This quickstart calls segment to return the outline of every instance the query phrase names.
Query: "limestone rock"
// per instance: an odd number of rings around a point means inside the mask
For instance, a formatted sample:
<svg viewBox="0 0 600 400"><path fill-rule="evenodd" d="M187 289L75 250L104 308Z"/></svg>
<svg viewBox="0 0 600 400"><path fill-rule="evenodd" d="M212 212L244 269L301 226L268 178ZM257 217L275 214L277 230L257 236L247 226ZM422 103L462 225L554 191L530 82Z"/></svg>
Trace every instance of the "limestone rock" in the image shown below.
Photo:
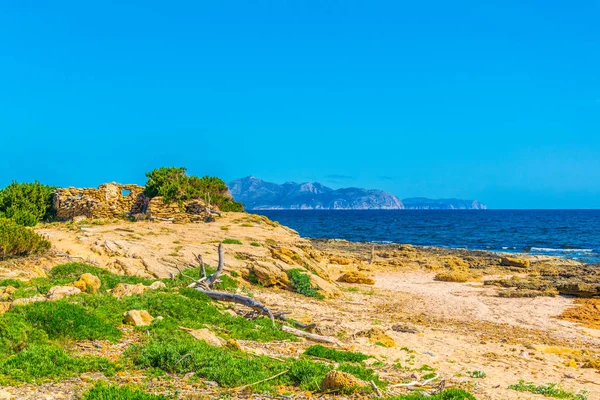
<svg viewBox="0 0 600 400"><path fill-rule="evenodd" d="M195 338L195 339L204 341L208 344L212 346L221 347L227 345L227 341L224 339L217 336L208 329L207 328L199 329L187 329L183 329Z"/></svg>
<svg viewBox="0 0 600 400"><path fill-rule="evenodd" d="M312 285L317 287L321 289L321 294L328 298L334 298L339 296L343 293L339 289L337 285L330 282L320 277L321 276L311 274L310 276Z"/></svg>
<svg viewBox="0 0 600 400"><path fill-rule="evenodd" d="M329 263L331 264L344 265L348 265L353 263L353 261L351 258L340 256L330 256L329 259Z"/></svg>
<svg viewBox="0 0 600 400"><path fill-rule="evenodd" d="M99 278L91 273L86 273L81 276L79 280L73 283L73 286L79 289L83 292L92 294L96 294L101 286L101 282Z"/></svg>
<svg viewBox="0 0 600 400"><path fill-rule="evenodd" d="M26 298L15 299L11 304L11 308L16 306L25 305L36 302L47 301L47 298L41 295L37 295L32 297Z"/></svg>
<svg viewBox="0 0 600 400"><path fill-rule="evenodd" d="M338 279L339 282L362 284L372 285L376 283L372 278L361 272L353 271L348 271L341 275Z"/></svg>
<svg viewBox="0 0 600 400"><path fill-rule="evenodd" d="M11 302L9 301L3 301L5 302L0 302L0 315L5 313L9 310L11 306Z"/></svg>
<svg viewBox="0 0 600 400"><path fill-rule="evenodd" d="M71 286L54 286L48 291L47 298L50 301L54 301L59 300L67 296L75 295L81 293L81 291L79 288Z"/></svg>
<svg viewBox="0 0 600 400"><path fill-rule="evenodd" d="M147 311L143 310L130 310L124 314L124 318L123 323L135 326L147 326L151 324L154 319Z"/></svg>
<svg viewBox="0 0 600 400"><path fill-rule="evenodd" d="M270 250L273 258L280 260L289 265L304 265L304 261L301 256L297 253L288 248L282 247L278 248L274 248Z"/></svg>
<svg viewBox="0 0 600 400"><path fill-rule="evenodd" d="M502 257L500 261L500 265L503 266L515 267L524 268L529 268L530 266L530 261L528 260L524 260L512 257Z"/></svg>
<svg viewBox="0 0 600 400"><path fill-rule="evenodd" d="M257 279L260 284L266 287L272 287L270 286L280 285L285 287L289 287L290 282L286 272L274 264L270 263L262 262L255 262L252 266L252 271L255 275Z"/></svg>
<svg viewBox="0 0 600 400"><path fill-rule="evenodd" d="M333 370L328 372L321 385L322 392L330 392L341 391L349 389L362 387L367 386L365 382L348 373L341 371Z"/></svg>
<svg viewBox="0 0 600 400"><path fill-rule="evenodd" d="M375 327L358 333L357 336L363 337L367 337L371 343L376 344L380 344L384 346L389 348L396 347L396 343L395 343L394 339L387 334L380 328Z"/></svg>
<svg viewBox="0 0 600 400"><path fill-rule="evenodd" d="M149 288L144 285L140 283L135 285L131 284L125 284L119 283L111 291L112 295L120 299L130 296L137 295L141 295Z"/></svg>
<svg viewBox="0 0 600 400"><path fill-rule="evenodd" d="M149 287L148 285L148 289L154 290L159 289L165 289L166 287L165 283L164 283L161 281L154 281Z"/></svg>

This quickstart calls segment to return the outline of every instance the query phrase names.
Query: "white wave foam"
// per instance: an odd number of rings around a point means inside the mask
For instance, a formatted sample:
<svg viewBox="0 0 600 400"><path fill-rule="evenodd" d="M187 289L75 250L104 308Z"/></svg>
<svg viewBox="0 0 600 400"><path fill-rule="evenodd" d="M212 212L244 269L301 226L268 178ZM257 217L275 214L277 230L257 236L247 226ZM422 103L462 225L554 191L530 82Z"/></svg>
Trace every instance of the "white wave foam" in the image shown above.
<svg viewBox="0 0 600 400"><path fill-rule="evenodd" d="M544 252L569 252L588 253L592 253L595 251L592 249L564 249L544 248L533 247L529 250L533 251Z"/></svg>

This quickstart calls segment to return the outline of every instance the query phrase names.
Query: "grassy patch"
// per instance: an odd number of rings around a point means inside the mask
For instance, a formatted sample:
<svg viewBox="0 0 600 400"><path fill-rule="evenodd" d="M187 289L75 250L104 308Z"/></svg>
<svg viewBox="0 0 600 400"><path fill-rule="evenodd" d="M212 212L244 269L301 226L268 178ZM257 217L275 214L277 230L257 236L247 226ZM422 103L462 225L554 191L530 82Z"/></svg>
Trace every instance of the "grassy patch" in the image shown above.
<svg viewBox="0 0 600 400"><path fill-rule="evenodd" d="M160 395L155 395L146 393L140 388L132 385L126 386L109 385L103 382L98 382L95 386L90 389L83 395L82 400L166 400L167 397Z"/></svg>
<svg viewBox="0 0 600 400"><path fill-rule="evenodd" d="M121 331L108 321L100 318L80 305L73 304L62 300L54 302L37 302L22 306L17 307L13 313L15 315L20 315L25 322L36 328L46 332L50 339L72 338L78 340L90 340L105 339L113 341L118 341L122 335Z"/></svg>
<svg viewBox="0 0 600 400"><path fill-rule="evenodd" d="M323 345L313 345L306 349L304 353L306 355L327 359L332 360L338 362L361 362L371 357L359 352L342 351L322 346Z"/></svg>
<svg viewBox="0 0 600 400"><path fill-rule="evenodd" d="M61 347L54 345L45 345L35 344L27 347L13 356L0 361L0 382L7 384L11 382L27 382L38 383L52 379L72 377L86 372L97 371L103 372L107 375L113 375L117 368L114 364L103 358L90 356L78 357L70 357Z"/></svg>
<svg viewBox="0 0 600 400"><path fill-rule="evenodd" d="M314 288L312 285L310 276L298 268L287 270L287 274L290 280L292 287L299 293L304 295L308 297L312 297L320 299L325 297L320 293L318 288Z"/></svg>
<svg viewBox="0 0 600 400"><path fill-rule="evenodd" d="M104 292L115 287L118 283L135 284L141 283L145 285L151 284L154 281L135 276L117 275L103 268L93 266L82 263L69 263L57 266L52 269L49 275L52 284L57 285L69 283L78 280L82 274L89 273L98 277L102 283L100 289L100 291Z"/></svg>
<svg viewBox="0 0 600 400"><path fill-rule="evenodd" d="M256 242L251 242L250 245L255 247L259 247L261 246L260 243Z"/></svg>
<svg viewBox="0 0 600 400"><path fill-rule="evenodd" d="M398 396L388 397L387 400L476 400L474 396L467 392L461 389L451 388L452 389L447 389L438 394L430 396L426 396L418 393Z"/></svg>
<svg viewBox="0 0 600 400"><path fill-rule="evenodd" d="M473 371L468 371L467 374L469 376L472 378L483 379L487 377L487 374L484 372L480 370L477 370Z"/></svg>
<svg viewBox="0 0 600 400"><path fill-rule="evenodd" d="M545 396L560 399L583 400L588 400L588 393L585 391L578 393L564 389L557 384L553 383L542 385L536 385L530 382L525 382L522 380L517 384L511 385L507 388L521 392L528 392L536 394L541 394Z"/></svg>
<svg viewBox="0 0 600 400"><path fill-rule="evenodd" d="M227 238L222 241L223 244L232 244L241 245L244 244L240 241L236 239Z"/></svg>

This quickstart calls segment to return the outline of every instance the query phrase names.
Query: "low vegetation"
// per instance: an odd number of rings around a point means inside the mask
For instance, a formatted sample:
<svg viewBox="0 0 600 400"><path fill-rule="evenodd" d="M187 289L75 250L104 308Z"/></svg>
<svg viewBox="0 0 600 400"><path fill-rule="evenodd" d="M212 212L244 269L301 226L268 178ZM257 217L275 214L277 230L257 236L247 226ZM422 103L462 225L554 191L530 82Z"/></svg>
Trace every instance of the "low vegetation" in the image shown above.
<svg viewBox="0 0 600 400"><path fill-rule="evenodd" d="M111 385L103 382L99 382L86 392L80 400L167 400L167 397L160 395L149 394L144 392L143 389L133 386L123 386Z"/></svg>
<svg viewBox="0 0 600 400"><path fill-rule="evenodd" d="M474 272L467 269L452 269L454 270L444 271L437 273L434 279L438 281L453 282L459 282L461 283L466 282L479 281L483 275L480 273Z"/></svg>
<svg viewBox="0 0 600 400"><path fill-rule="evenodd" d="M442 391L441 393L433 395L427 395L419 393L397 396L392 397L388 397L387 400L476 400L474 396L467 392L460 389L452 388Z"/></svg>
<svg viewBox="0 0 600 400"><path fill-rule="evenodd" d="M578 393L564 389L557 384L553 383L542 385L536 385L530 382L525 382L521 380L518 384L510 385L509 389L521 392L528 392L536 394L540 394L545 396L559 399L580 400L588 400L588 395L586 391Z"/></svg>
<svg viewBox="0 0 600 400"><path fill-rule="evenodd" d="M18 224L13 220L4 218L0 218L0 260L16 257L42 253L49 249L51 246L50 242L45 239L40 235L36 233L30 228Z"/></svg>
<svg viewBox="0 0 600 400"><path fill-rule="evenodd" d="M305 350L304 354L309 356L313 356L338 362L361 362L371 357L359 352L342 351L331 348L325 347L321 345L313 345Z"/></svg>
<svg viewBox="0 0 600 400"><path fill-rule="evenodd" d="M241 245L244 244L240 241L236 239L227 238L222 241L223 244L232 244Z"/></svg>
<svg viewBox="0 0 600 400"><path fill-rule="evenodd" d="M304 295L308 297L312 297L320 299L325 297L320 293L318 288L314 288L311 281L310 276L300 269L296 268L287 271L288 277L293 288L299 293Z"/></svg>

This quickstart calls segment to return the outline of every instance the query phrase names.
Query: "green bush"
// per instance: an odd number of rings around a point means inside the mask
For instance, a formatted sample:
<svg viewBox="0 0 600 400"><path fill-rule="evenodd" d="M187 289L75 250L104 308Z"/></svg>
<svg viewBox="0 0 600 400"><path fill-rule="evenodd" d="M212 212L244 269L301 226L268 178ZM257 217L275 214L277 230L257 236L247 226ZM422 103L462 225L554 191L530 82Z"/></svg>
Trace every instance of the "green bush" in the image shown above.
<svg viewBox="0 0 600 400"><path fill-rule="evenodd" d="M232 244L241 245L244 244L240 241L236 239L227 238L222 241L223 244Z"/></svg>
<svg viewBox="0 0 600 400"><path fill-rule="evenodd" d="M168 398L161 395L156 395L144 393L142 389L134 386L122 386L110 385L104 382L99 382L83 395L82 400L165 400Z"/></svg>
<svg viewBox="0 0 600 400"><path fill-rule="evenodd" d="M28 344L37 343L43 343L47 342L48 338L45 332L34 328L24 320L21 316L10 313L0 315L0 359L6 358L24 349Z"/></svg>
<svg viewBox="0 0 600 400"><path fill-rule="evenodd" d="M222 211L243 211L243 205L227 196L228 189L224 181L218 178L206 176L201 178L194 176L188 176L184 167L162 167L149 172L146 175L148 179L146 184L145 191L146 196L151 197L162 196L165 203L180 202L196 199L206 200L215 205Z"/></svg>
<svg viewBox="0 0 600 400"><path fill-rule="evenodd" d="M34 327L45 331L51 339L57 339L67 337L79 340L91 340L104 339L115 341L121 338L122 332L111 323L95 315L80 305L74 304L61 300L54 302L37 302L22 306L16 308L13 313L22 315L24 321L30 324Z"/></svg>
<svg viewBox="0 0 600 400"><path fill-rule="evenodd" d="M305 273L301 270L297 268L286 271L290 281L292 287L299 293L304 295L308 297L313 297L322 299L325 297L320 293L318 288L313 288L311 282L310 276Z"/></svg>
<svg viewBox="0 0 600 400"><path fill-rule="evenodd" d="M361 362L371 357L359 352L342 351L322 346L323 345L313 345L306 349L304 353L306 355L332 360L338 362Z"/></svg>
<svg viewBox="0 0 600 400"><path fill-rule="evenodd" d="M44 185L37 182L31 183L20 183L14 182L9 185L0 191L0 217L10 218L20 225L29 226L34 226L41 221L50 219L53 213L52 204L52 194L56 188L50 186Z"/></svg>
<svg viewBox="0 0 600 400"><path fill-rule="evenodd" d="M51 245L49 242L30 228L19 225L12 220L4 218L0 218L0 260L15 257L41 253L49 249Z"/></svg>
<svg viewBox="0 0 600 400"><path fill-rule="evenodd" d="M69 356L62 348L56 345L49 345L35 344L29 346L15 355L6 359L0 361L0 383L4 384L14 382L30 382L34 383L56 378L63 378L80 375L82 373L96 371L104 372L107 375L113 375L117 367L114 364L103 358L93 356L73 357Z"/></svg>

